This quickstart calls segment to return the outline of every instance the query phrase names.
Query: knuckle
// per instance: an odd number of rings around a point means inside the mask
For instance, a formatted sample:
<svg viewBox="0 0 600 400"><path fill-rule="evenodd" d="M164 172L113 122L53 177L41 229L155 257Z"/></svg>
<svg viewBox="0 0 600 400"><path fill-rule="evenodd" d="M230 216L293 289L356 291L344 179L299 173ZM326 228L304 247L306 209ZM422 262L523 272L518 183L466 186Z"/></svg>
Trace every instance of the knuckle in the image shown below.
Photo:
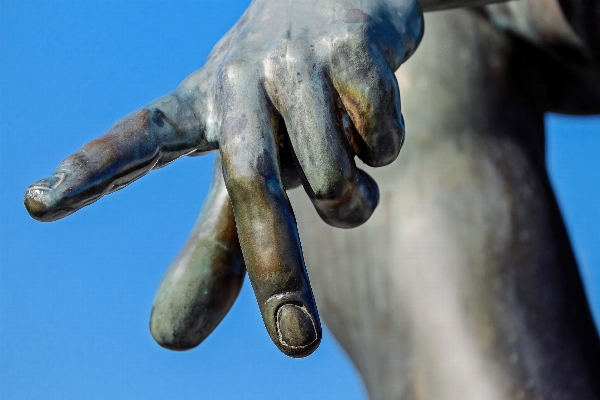
<svg viewBox="0 0 600 400"><path fill-rule="evenodd" d="M301 51L294 46L288 46L283 55L282 61L284 66L291 70L295 70L302 61L306 59L306 54Z"/></svg>
<svg viewBox="0 0 600 400"><path fill-rule="evenodd" d="M367 42L368 31L367 30L367 25L352 25L345 29L344 33L343 42L348 46L352 48L359 49L364 48Z"/></svg>
<svg viewBox="0 0 600 400"><path fill-rule="evenodd" d="M283 85L287 87L301 83L305 78L311 74L311 66L313 71L318 64L319 64L311 50L300 44L294 44L285 47L277 49L267 57L267 67L263 70L268 71L265 75L269 83Z"/></svg>
<svg viewBox="0 0 600 400"><path fill-rule="evenodd" d="M267 192L271 192L281 185L276 185L279 181L278 177L270 166L267 155L263 152L251 162L251 158L243 157L229 157L224 155L222 159L223 165L223 170L227 188L229 189L232 196L245 194L246 195L258 194Z"/></svg>
<svg viewBox="0 0 600 400"><path fill-rule="evenodd" d="M331 59L333 65L340 64L351 61L354 63L362 59L361 55L366 52L367 45L364 32L357 31L355 28L351 30L348 30L340 37L334 40L331 47Z"/></svg>
<svg viewBox="0 0 600 400"><path fill-rule="evenodd" d="M218 79L223 89L225 89L233 87L247 79L247 73L248 71L247 64L244 60L240 59L233 59L225 62L220 68L218 74Z"/></svg>

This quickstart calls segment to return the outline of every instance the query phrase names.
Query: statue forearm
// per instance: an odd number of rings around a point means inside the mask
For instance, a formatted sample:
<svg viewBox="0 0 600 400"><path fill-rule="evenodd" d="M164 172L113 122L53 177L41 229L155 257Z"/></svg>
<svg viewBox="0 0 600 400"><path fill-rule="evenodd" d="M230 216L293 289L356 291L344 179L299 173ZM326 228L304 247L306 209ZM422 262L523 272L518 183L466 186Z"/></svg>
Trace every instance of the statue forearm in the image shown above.
<svg viewBox="0 0 600 400"><path fill-rule="evenodd" d="M600 60L600 0L557 0L566 19L574 31L581 40L595 60Z"/></svg>
<svg viewBox="0 0 600 400"><path fill-rule="evenodd" d="M500 25L545 47L566 47L575 48L589 58L600 59L600 0L516 0L512 1L500 0L418 0L424 12L466 7L474 7L497 3L504 3L491 8L492 19ZM544 18L534 17L544 14ZM518 13L522 17L515 17Z"/></svg>
<svg viewBox="0 0 600 400"><path fill-rule="evenodd" d="M578 59L598 64L600 57L600 23L599 19L600 1L596 0L521 0L492 5L486 8L487 13L496 25L526 39L526 40L550 51L561 57L567 57L571 62L576 60L572 57L578 53Z"/></svg>

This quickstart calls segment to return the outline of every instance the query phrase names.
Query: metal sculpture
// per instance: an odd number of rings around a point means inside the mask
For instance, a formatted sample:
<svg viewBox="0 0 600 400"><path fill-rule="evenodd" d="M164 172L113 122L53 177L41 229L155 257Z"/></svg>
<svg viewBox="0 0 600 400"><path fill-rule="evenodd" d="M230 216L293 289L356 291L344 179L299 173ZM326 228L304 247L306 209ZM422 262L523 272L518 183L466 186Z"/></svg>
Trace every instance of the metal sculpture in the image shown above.
<svg viewBox="0 0 600 400"><path fill-rule="evenodd" d="M256 0L210 55L204 67L185 79L175 91L118 122L105 134L61 162L53 175L28 187L24 203L33 217L46 222L61 218L177 158L219 149L211 190L189 240L169 268L155 297L150 324L152 335L164 347L181 351L199 345L233 305L247 268L268 333L282 352L293 357L307 356L318 347L322 330L304 264L295 218L285 191L302 184L317 213L311 212L295 197L302 240L322 313L363 376L370 395L375 398L568 398L589 399L600 394L600 347L570 247L545 171L543 145L543 112L600 113L600 47L594 1L525 0L478 9L436 13L427 18L428 33L415 57L394 76L394 72L416 49L424 32L421 6L426 10L484 4L488 1L280 1ZM404 123L400 110L398 83L408 100L402 111L411 125L412 148L394 165L371 172L380 185L354 163L354 155L371 168L388 165L396 158L404 139ZM317 227L320 219L333 227L355 228L373 215L369 223L352 230Z"/></svg>

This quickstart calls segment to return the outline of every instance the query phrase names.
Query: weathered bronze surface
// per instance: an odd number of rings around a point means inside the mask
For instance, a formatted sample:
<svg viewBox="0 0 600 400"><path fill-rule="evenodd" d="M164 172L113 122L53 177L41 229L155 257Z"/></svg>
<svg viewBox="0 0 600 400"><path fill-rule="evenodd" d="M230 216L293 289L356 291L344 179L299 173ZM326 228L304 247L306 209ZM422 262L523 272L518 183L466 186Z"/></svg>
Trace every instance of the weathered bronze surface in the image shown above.
<svg viewBox="0 0 600 400"><path fill-rule="evenodd" d="M372 399L600 399L600 345L570 246L545 170L543 112L600 113L600 44L597 0L524 0L469 10L445 11L428 15L425 39L414 57L393 75L419 45L424 29L421 11L489 3L485 1L279 1L257 0L212 52L203 68L186 78L175 91L116 123L108 132L61 162L53 175L28 187L24 203L32 216L44 222L59 219L179 157L219 149L211 190L190 238L168 270L156 294L150 322L151 335L164 347L180 351L196 346L215 328L237 298L246 267L269 335L282 352L293 357L307 356L317 348L321 337L320 322L304 263L296 220L285 190L302 184L308 196L292 195L318 303L326 321L361 373ZM398 162L379 170L396 159L404 140L403 113L410 128L409 145ZM401 114L398 86L406 98ZM358 169L353 156L365 163Z"/></svg>
<svg viewBox="0 0 600 400"><path fill-rule="evenodd" d="M369 165L387 165L397 157L405 135L394 71L415 51L424 31L420 4L414 0L390 1L386 0L326 2L308 1L303 2L256 0L210 54L205 66L185 79L176 90L116 123L109 131L60 163L53 175L28 187L24 202L32 217L42 221L52 221L66 216L183 155L196 155L220 149L224 184L216 183L190 240L167 273L157 294L151 320L151 332L159 343L167 348L184 349L197 345L219 323L238 293L243 273L235 230L267 330L276 345L287 355L302 358L317 348L321 338L321 325L304 264L295 218L285 191L300 180L321 217L331 225L349 228L362 224L369 218L380 199L376 183L355 165L354 152Z"/></svg>
<svg viewBox="0 0 600 400"><path fill-rule="evenodd" d="M396 74L404 101L402 110L407 126L407 139L399 159L388 167L367 170L379 184L380 203L367 224L351 230L332 229L321 222L298 193L289 194L297 216L306 260L321 315L357 367L372 399L600 399L600 342L588 306L566 231L546 172L543 112L600 113L600 79L598 36L583 40L561 12L560 5L546 1L520 1L473 10L460 10L427 14L425 36L416 53Z"/></svg>

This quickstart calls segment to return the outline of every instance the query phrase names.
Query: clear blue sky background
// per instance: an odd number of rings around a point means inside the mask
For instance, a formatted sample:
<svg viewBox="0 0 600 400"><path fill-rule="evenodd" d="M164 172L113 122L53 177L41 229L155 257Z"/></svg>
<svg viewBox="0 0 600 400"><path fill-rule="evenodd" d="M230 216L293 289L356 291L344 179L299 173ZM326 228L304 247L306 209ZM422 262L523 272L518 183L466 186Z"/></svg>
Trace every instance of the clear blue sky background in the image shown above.
<svg viewBox="0 0 600 400"><path fill-rule="evenodd" d="M198 349L183 353L168 352L154 343L147 329L153 295L165 269L187 237L208 188L213 156L183 159L86 208L64 220L45 225L30 219L22 205L23 190L31 183L50 174L61 159L107 129L114 121L174 88L182 78L200 66L214 44L239 17L249 1L40 1L0 1L0 398L5 399L232 399L362 399L366 397L358 375L328 331L319 350L308 359L294 360L279 353L266 334L248 281L233 309L216 331ZM596 315L600 315L600 161L600 118L549 117L549 165Z"/></svg>

